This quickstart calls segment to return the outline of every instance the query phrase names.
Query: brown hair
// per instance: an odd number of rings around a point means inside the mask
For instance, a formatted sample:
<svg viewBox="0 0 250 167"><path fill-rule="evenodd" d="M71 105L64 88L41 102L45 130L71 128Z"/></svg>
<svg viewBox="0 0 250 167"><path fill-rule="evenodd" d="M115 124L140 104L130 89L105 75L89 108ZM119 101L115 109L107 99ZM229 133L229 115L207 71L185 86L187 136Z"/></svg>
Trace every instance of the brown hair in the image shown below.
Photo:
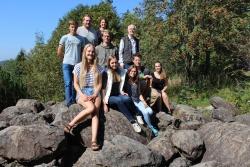
<svg viewBox="0 0 250 167"><path fill-rule="evenodd" d="M161 67L160 75L160 79L164 79L168 80L168 77L165 71L162 67L162 65L158 60L156 63L155 61L155 65L157 63L159 63Z"/></svg>
<svg viewBox="0 0 250 167"><path fill-rule="evenodd" d="M68 23L69 27L71 25L76 25L74 26L78 27L78 22L77 22L74 20L69 20Z"/></svg>
<svg viewBox="0 0 250 167"><path fill-rule="evenodd" d="M136 66L135 65L131 65L128 69L127 74L127 78L129 83L134 83L138 84L139 82L138 71ZM132 69L136 69L136 74L134 78L133 78L129 75Z"/></svg>
<svg viewBox="0 0 250 167"><path fill-rule="evenodd" d="M138 51L137 54L136 52L133 56L133 60L135 57L139 57L141 60L142 56Z"/></svg>
<svg viewBox="0 0 250 167"><path fill-rule="evenodd" d="M115 71L113 70L111 70L110 63L112 59L116 59L118 61L116 56L115 55L111 55L108 57L107 64L108 70L112 72L113 78L113 80L117 82L121 81L121 77L118 70L119 70L119 69Z"/></svg>
<svg viewBox="0 0 250 167"><path fill-rule="evenodd" d="M101 17L99 21L99 26L100 28L100 24L102 20L105 20L106 24L106 28L108 28L108 22L106 18L102 17Z"/></svg>

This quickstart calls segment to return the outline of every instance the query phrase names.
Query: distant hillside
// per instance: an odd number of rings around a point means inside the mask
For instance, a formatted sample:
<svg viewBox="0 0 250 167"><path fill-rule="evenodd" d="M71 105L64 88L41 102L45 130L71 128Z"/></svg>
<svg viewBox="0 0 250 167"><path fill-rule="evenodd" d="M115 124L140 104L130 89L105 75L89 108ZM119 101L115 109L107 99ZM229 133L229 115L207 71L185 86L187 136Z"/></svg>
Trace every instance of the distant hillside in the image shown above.
<svg viewBox="0 0 250 167"><path fill-rule="evenodd" d="M7 62L9 61L7 60L3 60L5 61L0 61L0 66L6 63Z"/></svg>

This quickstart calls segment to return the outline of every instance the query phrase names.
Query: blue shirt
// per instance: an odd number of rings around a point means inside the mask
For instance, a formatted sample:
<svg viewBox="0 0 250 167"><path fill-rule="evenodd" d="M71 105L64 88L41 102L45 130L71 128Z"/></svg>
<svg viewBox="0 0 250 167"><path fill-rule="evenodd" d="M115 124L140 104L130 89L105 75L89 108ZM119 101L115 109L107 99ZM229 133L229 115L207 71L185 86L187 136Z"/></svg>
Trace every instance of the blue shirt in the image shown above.
<svg viewBox="0 0 250 167"><path fill-rule="evenodd" d="M80 62L81 60L81 49L85 46L86 42L85 38L78 35L74 35L76 36L69 34L67 34L61 37L59 44L63 46L64 46L64 53L63 64L67 64L74 65Z"/></svg>

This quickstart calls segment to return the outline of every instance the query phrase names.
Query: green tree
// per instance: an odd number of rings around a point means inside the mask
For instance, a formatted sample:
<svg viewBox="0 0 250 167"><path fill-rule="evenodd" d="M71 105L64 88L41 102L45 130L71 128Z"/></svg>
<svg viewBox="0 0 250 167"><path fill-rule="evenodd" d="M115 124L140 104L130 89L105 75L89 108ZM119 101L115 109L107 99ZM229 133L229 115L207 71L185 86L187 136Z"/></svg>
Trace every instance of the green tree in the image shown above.
<svg viewBox="0 0 250 167"><path fill-rule="evenodd" d="M104 16L109 20L109 25L113 34L116 36L119 35L119 19L116 13L115 9L110 2L101 2L100 4L92 6L87 6L79 5L64 16L60 19L57 27L52 34L51 38L46 42L48 43L38 42L42 40L36 40L36 45L31 51L28 55L26 70L27 74L24 78L28 88L29 93L33 99L34 98L39 99L43 101L53 100L62 101L64 96L63 79L61 67L62 61L56 56L56 52L59 42L60 38L64 35L68 33L68 21L71 19L77 20L81 26L82 18L85 14L91 15L93 19L93 25L98 26L99 24L99 19ZM44 39L41 35L39 39Z"/></svg>
<svg viewBox="0 0 250 167"><path fill-rule="evenodd" d="M170 39L165 43L171 50L171 59L186 71L184 72L190 83L202 84L203 83L209 83L219 85L223 84L224 81L228 81L229 78L237 82L243 79L242 73L246 66L244 66L247 55L249 56L249 51L247 51L247 45L249 45L249 8L250 2L243 0L208 1L200 0L196 1L190 0L184 1L176 0L174 4L174 9L170 15L167 22L168 26L167 38Z"/></svg>

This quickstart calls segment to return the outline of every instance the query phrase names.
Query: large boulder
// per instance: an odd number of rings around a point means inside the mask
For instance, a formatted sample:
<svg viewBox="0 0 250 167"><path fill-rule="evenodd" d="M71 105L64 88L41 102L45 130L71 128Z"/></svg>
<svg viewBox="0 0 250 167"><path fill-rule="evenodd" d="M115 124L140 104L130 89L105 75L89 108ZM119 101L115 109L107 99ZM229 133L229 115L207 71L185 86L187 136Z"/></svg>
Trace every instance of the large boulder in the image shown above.
<svg viewBox="0 0 250 167"><path fill-rule="evenodd" d="M159 112L156 114L156 118L159 120L157 124L160 130L163 131L167 129L168 127L169 129L169 125L170 125L174 122L175 118L174 117L170 115L165 113L166 112Z"/></svg>
<svg viewBox="0 0 250 167"><path fill-rule="evenodd" d="M143 128L143 131L139 134L135 132L131 124L125 117L123 114L117 111L111 109L109 112L104 115L100 113L100 125L99 132L98 136L99 136L98 140L102 143L105 139L110 141L117 135L123 135L140 142L144 144L148 143L151 137L151 134L149 134L146 128ZM63 129L64 125L71 121L77 114L83 110L83 109L80 105L76 104L72 105L71 105L69 109L65 108L61 105L61 112L57 113L54 120L52 124L59 127ZM91 143L91 118L87 117L85 121L77 126L73 131L76 135L80 134L82 139L87 147L90 147Z"/></svg>
<svg viewBox="0 0 250 167"><path fill-rule="evenodd" d="M246 113L248 114L238 115L235 117L235 121L239 122L243 124L249 125L250 127L250 113Z"/></svg>
<svg viewBox="0 0 250 167"><path fill-rule="evenodd" d="M184 105L178 104L180 105L177 105L173 113L173 116L179 119L180 119L185 122L192 121L198 121L202 124L206 123L205 122L204 118L203 117L202 112L189 106L185 105Z"/></svg>
<svg viewBox="0 0 250 167"><path fill-rule="evenodd" d="M227 102L223 99L220 97L214 96L216 97L212 97L210 100L210 104L216 109L220 108L224 108L224 109L233 114L234 117L238 112L239 114L239 111L234 105Z"/></svg>
<svg viewBox="0 0 250 167"><path fill-rule="evenodd" d="M194 165L191 167L219 167L219 164L215 161L207 161L209 162L205 162Z"/></svg>
<svg viewBox="0 0 250 167"><path fill-rule="evenodd" d="M46 125L31 125L27 126L11 126L0 131L0 157L12 160L16 160L20 162L25 164L32 165L42 162L49 162L57 156L63 152L65 144L64 139L64 134L62 130L58 130L58 128Z"/></svg>
<svg viewBox="0 0 250 167"><path fill-rule="evenodd" d="M152 140L148 145L148 147L152 150L159 153L164 157L166 162L168 163L175 157L178 152L172 145L170 137L171 137L172 133L174 133L174 130L169 129L165 131L157 137Z"/></svg>
<svg viewBox="0 0 250 167"><path fill-rule="evenodd" d="M212 113L212 118L219 120L223 122L233 122L235 120L234 116L235 114L231 112L230 113L227 109L223 108L217 108L213 110Z"/></svg>
<svg viewBox="0 0 250 167"><path fill-rule="evenodd" d="M98 152L94 152L89 149L87 149L83 155L82 155L74 166L76 167L89 166L87 167L105 166L120 167L145 166L156 166L154 167L161 166L161 164L163 159L161 155L149 150L146 146L134 140L124 136L118 135L117 135L110 141L106 141L105 139L102 149Z"/></svg>
<svg viewBox="0 0 250 167"><path fill-rule="evenodd" d="M46 108L44 106L41 102L37 101L39 100L31 99L19 99L17 103L16 104L17 107L23 107L31 109L33 112L38 113Z"/></svg>
<svg viewBox="0 0 250 167"><path fill-rule="evenodd" d="M250 141L249 143L250 135L250 127L236 122L232 123L226 123L212 122L202 126L198 131L202 137L204 141L206 147L206 151L201 162L205 162L214 160L221 164L223 164L226 166L232 166L243 167L250 166Z"/></svg>
<svg viewBox="0 0 250 167"><path fill-rule="evenodd" d="M12 106L5 109L3 111L0 115L0 122L5 122L6 124L6 126L21 125L41 124L45 124L46 122L43 117L33 112L31 109L23 107Z"/></svg>
<svg viewBox="0 0 250 167"><path fill-rule="evenodd" d="M190 167L192 163L191 161L183 157L179 157L173 160L173 162L168 166L171 167Z"/></svg>
<svg viewBox="0 0 250 167"><path fill-rule="evenodd" d="M202 139L199 134L195 131L191 130L179 130L171 136L171 140L174 146L178 149L180 154L188 159L193 161L199 159L202 155L205 150L204 144Z"/></svg>
<svg viewBox="0 0 250 167"><path fill-rule="evenodd" d="M4 121L8 122L15 117L23 114L32 113L33 111L31 109L23 107L12 106L10 107L9 107L3 110L0 114L0 121Z"/></svg>

